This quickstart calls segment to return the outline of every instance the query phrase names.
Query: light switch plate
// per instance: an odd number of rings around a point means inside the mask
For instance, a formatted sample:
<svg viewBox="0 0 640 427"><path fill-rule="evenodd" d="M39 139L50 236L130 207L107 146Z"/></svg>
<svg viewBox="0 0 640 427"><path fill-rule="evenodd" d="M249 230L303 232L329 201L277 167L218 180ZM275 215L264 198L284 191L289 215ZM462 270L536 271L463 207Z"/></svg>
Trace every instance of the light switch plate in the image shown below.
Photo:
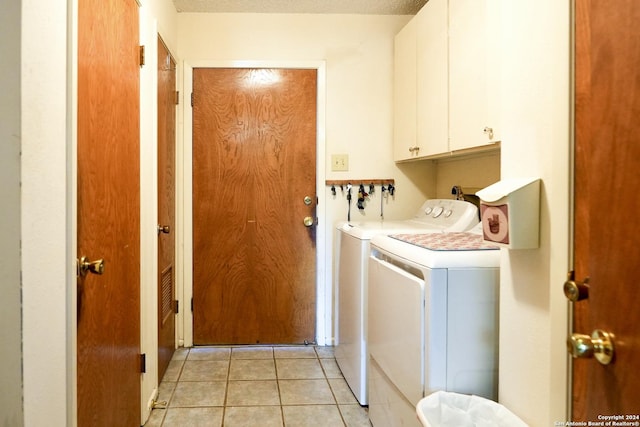
<svg viewBox="0 0 640 427"><path fill-rule="evenodd" d="M346 154L333 154L331 157L332 166L331 169L333 171L348 171L348 155Z"/></svg>

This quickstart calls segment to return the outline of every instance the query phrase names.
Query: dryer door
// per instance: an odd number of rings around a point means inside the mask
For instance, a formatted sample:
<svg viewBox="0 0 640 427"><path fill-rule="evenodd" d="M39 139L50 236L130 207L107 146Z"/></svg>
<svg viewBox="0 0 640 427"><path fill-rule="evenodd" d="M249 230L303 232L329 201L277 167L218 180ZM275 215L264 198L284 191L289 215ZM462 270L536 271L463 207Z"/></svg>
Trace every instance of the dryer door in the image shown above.
<svg viewBox="0 0 640 427"><path fill-rule="evenodd" d="M368 329L370 357L414 408L423 395L424 361L424 280L384 260L371 256L369 264L369 331Z"/></svg>

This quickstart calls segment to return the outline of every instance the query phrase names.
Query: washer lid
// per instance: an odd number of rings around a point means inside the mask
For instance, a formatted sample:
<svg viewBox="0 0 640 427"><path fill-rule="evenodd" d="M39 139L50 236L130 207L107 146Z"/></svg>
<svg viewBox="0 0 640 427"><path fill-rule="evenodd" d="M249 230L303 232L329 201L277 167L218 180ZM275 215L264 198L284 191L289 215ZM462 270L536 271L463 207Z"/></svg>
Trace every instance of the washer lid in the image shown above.
<svg viewBox="0 0 640 427"><path fill-rule="evenodd" d="M483 241L483 236L475 233L467 232L451 232L449 233L410 234L394 234L389 236L398 240L409 243L422 248L439 251L457 251L480 250L496 250L500 248L496 245Z"/></svg>
<svg viewBox="0 0 640 427"><path fill-rule="evenodd" d="M372 252L377 251L400 262L408 262L418 267L437 268L498 268L500 265L500 250L431 250L388 236L378 235L371 239L371 248Z"/></svg>

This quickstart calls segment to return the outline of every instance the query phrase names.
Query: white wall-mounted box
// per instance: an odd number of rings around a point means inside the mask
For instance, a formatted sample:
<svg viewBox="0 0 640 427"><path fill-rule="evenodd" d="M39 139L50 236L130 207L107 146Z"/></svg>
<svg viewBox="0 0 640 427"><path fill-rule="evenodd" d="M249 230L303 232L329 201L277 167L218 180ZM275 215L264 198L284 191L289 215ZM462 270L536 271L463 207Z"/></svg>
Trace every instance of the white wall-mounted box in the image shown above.
<svg viewBox="0 0 640 427"><path fill-rule="evenodd" d="M513 178L499 181L475 193L480 198L480 210L484 240L509 249L530 249L539 247L539 218L540 178Z"/></svg>

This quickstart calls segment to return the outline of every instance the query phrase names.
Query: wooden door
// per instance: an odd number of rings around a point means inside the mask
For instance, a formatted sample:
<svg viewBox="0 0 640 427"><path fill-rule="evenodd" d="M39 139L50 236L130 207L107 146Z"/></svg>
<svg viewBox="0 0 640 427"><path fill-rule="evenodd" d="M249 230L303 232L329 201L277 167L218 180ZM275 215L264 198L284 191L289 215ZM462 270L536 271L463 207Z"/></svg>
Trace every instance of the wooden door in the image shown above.
<svg viewBox="0 0 640 427"><path fill-rule="evenodd" d="M577 0L576 5L576 144L575 153L575 271L577 279L589 278L588 298L575 303L574 333L591 335L594 330L600 329L614 334L614 360L605 366L594 359L573 359L573 419L577 421L600 421L598 415L621 415L621 421L639 422L640 406L638 387L640 380L640 316L638 290L640 247L640 223L637 219L640 203L634 192L640 185L640 102L640 3L636 0Z"/></svg>
<svg viewBox="0 0 640 427"><path fill-rule="evenodd" d="M101 275L90 273L78 278L77 345L77 360L78 426L140 426L140 263L139 88L139 58L138 7L135 0L79 0L78 5L78 121L77 253L92 260L104 259L104 270Z"/></svg>
<svg viewBox="0 0 640 427"><path fill-rule="evenodd" d="M316 115L316 70L258 69L201 69L193 71L193 308L195 344L296 343L315 341L316 262L315 255L315 223L307 227L302 223L305 216L315 219Z"/></svg>
<svg viewBox="0 0 640 427"><path fill-rule="evenodd" d="M176 124L176 65L174 60L161 38L158 38L158 220L158 377L161 381L175 350L175 316L176 312L175 281L175 150Z"/></svg>

